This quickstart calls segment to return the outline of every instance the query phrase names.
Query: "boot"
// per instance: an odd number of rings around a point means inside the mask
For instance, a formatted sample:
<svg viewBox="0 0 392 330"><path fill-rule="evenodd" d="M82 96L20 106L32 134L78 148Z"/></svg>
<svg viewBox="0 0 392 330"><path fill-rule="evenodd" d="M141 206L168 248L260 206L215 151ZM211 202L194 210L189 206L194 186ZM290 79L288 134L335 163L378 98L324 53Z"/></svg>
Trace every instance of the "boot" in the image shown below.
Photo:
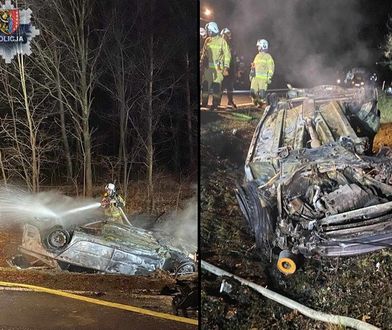
<svg viewBox="0 0 392 330"><path fill-rule="evenodd" d="M228 107L230 107L234 109L238 108L237 107L233 100L233 93L229 93L227 94L228 100Z"/></svg>

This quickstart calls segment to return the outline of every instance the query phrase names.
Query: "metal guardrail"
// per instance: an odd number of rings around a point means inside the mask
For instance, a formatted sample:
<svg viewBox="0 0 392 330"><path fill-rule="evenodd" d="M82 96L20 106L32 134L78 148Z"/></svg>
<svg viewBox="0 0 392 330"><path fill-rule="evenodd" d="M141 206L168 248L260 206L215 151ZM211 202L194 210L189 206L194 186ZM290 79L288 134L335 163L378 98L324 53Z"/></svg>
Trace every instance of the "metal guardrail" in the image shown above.
<svg viewBox="0 0 392 330"><path fill-rule="evenodd" d="M286 88L284 89L269 89L268 88L267 93L278 92L278 93L281 92L286 92L290 89ZM250 94L250 90L233 90L233 94ZM227 91L225 90L224 89L223 94L227 94Z"/></svg>

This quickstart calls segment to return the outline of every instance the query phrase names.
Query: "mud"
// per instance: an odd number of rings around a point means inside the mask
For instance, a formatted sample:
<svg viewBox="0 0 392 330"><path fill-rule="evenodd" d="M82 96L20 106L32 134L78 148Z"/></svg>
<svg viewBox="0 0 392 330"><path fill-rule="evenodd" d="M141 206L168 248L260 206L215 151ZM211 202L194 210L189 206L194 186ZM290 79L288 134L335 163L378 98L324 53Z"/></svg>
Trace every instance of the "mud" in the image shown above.
<svg viewBox="0 0 392 330"><path fill-rule="evenodd" d="M326 312L358 318L385 329L392 329L392 316L389 312L392 308L392 251L387 249L375 253L349 258L331 258L319 260L304 260L295 275L286 277L276 271L272 260L265 260L253 246L254 239L249 233L236 201L234 191L235 185L243 181L243 165L253 132L258 121L244 122L233 120L216 113L202 113L201 124L201 258L235 274L276 291L310 307ZM202 271L202 329L332 329L339 328L312 320L300 314L271 301L248 289L232 282L233 290L231 294L219 293L220 281L214 276ZM379 148L381 142L385 145L392 146L391 124L383 124L375 140L375 149ZM261 113L248 111L255 117L260 117Z"/></svg>

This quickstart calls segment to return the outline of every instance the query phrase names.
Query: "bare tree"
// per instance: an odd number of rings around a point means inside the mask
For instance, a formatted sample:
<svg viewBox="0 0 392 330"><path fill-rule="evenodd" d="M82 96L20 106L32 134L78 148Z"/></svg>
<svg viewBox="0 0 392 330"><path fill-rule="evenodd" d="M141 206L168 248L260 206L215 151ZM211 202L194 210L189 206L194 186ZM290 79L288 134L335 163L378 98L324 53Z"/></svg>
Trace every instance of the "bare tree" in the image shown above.
<svg viewBox="0 0 392 330"><path fill-rule="evenodd" d="M81 149L83 153L83 179L84 195L92 196L92 146L91 129L89 121L93 99L92 94L97 82L99 71L97 68L97 61L99 57L102 45L102 40L96 40L95 45L92 45L89 24L92 19L92 10L94 7L94 0L49 0L49 4L56 14L59 21L56 32L51 35L64 51L64 55L72 63L72 67L67 68L71 74L64 74L59 66L59 62L54 64L57 69L55 76L55 80L58 84L58 99L60 104L64 104L64 99L72 98L76 103L76 107L71 106L72 102L67 102L68 107L77 132L79 132L82 144Z"/></svg>
<svg viewBox="0 0 392 330"><path fill-rule="evenodd" d="M115 103L118 120L114 126L119 126L118 171L117 177L121 177L121 184L123 193L126 198L127 194L131 168L139 150L140 141L138 136L131 136L129 126L130 113L135 107L142 94L135 83L133 78L136 71L136 67L134 59L134 54L139 46L139 42L130 42L132 35L136 34L135 27L140 10L138 3L133 7L134 11L134 15L132 20L123 18L122 7L129 5L122 2L117 1L113 3L113 7L110 25L109 34L104 52L104 60L103 62L111 76L111 80L103 81L102 85L111 96ZM128 24L116 24L121 18Z"/></svg>
<svg viewBox="0 0 392 330"><path fill-rule="evenodd" d="M8 105L5 116L0 120L0 135L3 141L3 152L2 165L3 177L7 169L9 176L17 176L25 182L28 188L34 192L39 191L40 185L42 164L49 160L44 155L56 147L55 139L47 137L51 125L47 123L47 119L51 114L51 105L46 92L35 82L34 75L34 69L32 65L26 65L22 55L19 54L16 61L9 65L2 63L0 73L2 85L0 92L0 96L2 103Z"/></svg>

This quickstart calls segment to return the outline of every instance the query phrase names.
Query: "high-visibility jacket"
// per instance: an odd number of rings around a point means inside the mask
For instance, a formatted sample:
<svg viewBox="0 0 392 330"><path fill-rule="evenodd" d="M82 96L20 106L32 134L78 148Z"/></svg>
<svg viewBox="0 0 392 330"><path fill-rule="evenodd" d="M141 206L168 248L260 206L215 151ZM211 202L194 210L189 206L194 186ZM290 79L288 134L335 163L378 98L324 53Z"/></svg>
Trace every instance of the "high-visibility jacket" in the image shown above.
<svg viewBox="0 0 392 330"><path fill-rule="evenodd" d="M203 54L207 57L208 61L208 68L213 69L219 70L223 70L223 68L229 68L231 60L231 54L230 49L225 39L218 35L213 37L209 37L206 41L204 45Z"/></svg>
<svg viewBox="0 0 392 330"><path fill-rule="evenodd" d="M122 217L122 213L119 208L120 206L121 208L125 206L125 202L121 196L117 195L113 198L111 198L105 194L105 195L101 203L102 204L106 205L105 210L105 215L112 218L118 218Z"/></svg>
<svg viewBox="0 0 392 330"><path fill-rule="evenodd" d="M254 68L255 73L254 77L257 78L264 80L267 82L271 79L274 73L275 66L274 61L272 57L269 53L263 52L259 52L255 57L253 62L252 64L252 68Z"/></svg>

